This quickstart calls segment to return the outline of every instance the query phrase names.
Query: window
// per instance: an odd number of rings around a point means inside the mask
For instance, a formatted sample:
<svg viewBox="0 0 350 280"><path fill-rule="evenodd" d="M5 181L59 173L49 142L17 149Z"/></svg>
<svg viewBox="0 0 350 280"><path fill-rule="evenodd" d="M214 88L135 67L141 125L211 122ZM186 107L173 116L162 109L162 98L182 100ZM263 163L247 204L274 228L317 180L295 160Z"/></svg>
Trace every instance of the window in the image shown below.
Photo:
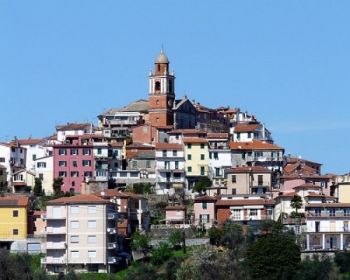
<svg viewBox="0 0 350 280"><path fill-rule="evenodd" d="M79 258L79 256L80 258L79 251L71 251L71 258Z"/></svg>
<svg viewBox="0 0 350 280"><path fill-rule="evenodd" d="M100 148L97 149L97 154L101 155L102 153L102 149Z"/></svg>
<svg viewBox="0 0 350 280"><path fill-rule="evenodd" d="M59 161L59 167L63 167L67 166L67 162L65 161Z"/></svg>
<svg viewBox="0 0 350 280"><path fill-rule="evenodd" d="M248 132L248 139L252 138L251 135L252 137L252 133L250 132Z"/></svg>
<svg viewBox="0 0 350 280"><path fill-rule="evenodd" d="M187 155L187 160L192 160L192 155L190 154Z"/></svg>
<svg viewBox="0 0 350 280"><path fill-rule="evenodd" d="M261 186L263 185L263 175L258 175L258 185Z"/></svg>
<svg viewBox="0 0 350 280"><path fill-rule="evenodd" d="M71 221L71 228L74 229L78 229L79 227L79 221Z"/></svg>
<svg viewBox="0 0 350 280"><path fill-rule="evenodd" d="M46 162L38 162L37 165L38 168L46 168Z"/></svg>
<svg viewBox="0 0 350 280"><path fill-rule="evenodd" d="M146 160L146 168L151 168L151 161L150 160Z"/></svg>
<svg viewBox="0 0 350 280"><path fill-rule="evenodd" d="M236 183L237 182L236 179L236 175L232 175L231 177L231 181L232 183Z"/></svg>
<svg viewBox="0 0 350 280"><path fill-rule="evenodd" d="M343 231L348 232L349 230L349 221L343 221Z"/></svg>
<svg viewBox="0 0 350 280"><path fill-rule="evenodd" d="M70 206L70 213L73 214L77 214L81 211L78 210L80 210L79 207L80 206Z"/></svg>
<svg viewBox="0 0 350 280"><path fill-rule="evenodd" d="M96 228L96 220L89 220L88 223L88 228Z"/></svg>
<svg viewBox="0 0 350 280"><path fill-rule="evenodd" d="M192 172L192 168L193 167L189 166L187 167L187 171L191 173Z"/></svg>
<svg viewBox="0 0 350 280"><path fill-rule="evenodd" d="M201 149L204 149L205 145L202 143L200 146Z"/></svg>
<svg viewBox="0 0 350 280"><path fill-rule="evenodd" d="M96 251L88 251L88 258L96 258Z"/></svg>
<svg viewBox="0 0 350 280"><path fill-rule="evenodd" d="M32 160L35 161L36 159L36 154L33 154L32 156Z"/></svg>
<svg viewBox="0 0 350 280"><path fill-rule="evenodd" d="M59 151L59 155L66 155L66 149L60 148Z"/></svg>
<svg viewBox="0 0 350 280"><path fill-rule="evenodd" d="M177 156L177 150L173 150L173 156Z"/></svg>
<svg viewBox="0 0 350 280"><path fill-rule="evenodd" d="M19 230L17 229L13 229L13 235L18 235L19 234Z"/></svg>
<svg viewBox="0 0 350 280"><path fill-rule="evenodd" d="M88 148L83 148L83 155L90 155L91 154L91 150Z"/></svg>
<svg viewBox="0 0 350 280"><path fill-rule="evenodd" d="M207 209L207 202L202 202L202 209Z"/></svg>
<svg viewBox="0 0 350 280"><path fill-rule="evenodd" d="M329 209L329 216L335 216L335 209Z"/></svg>
<svg viewBox="0 0 350 280"><path fill-rule="evenodd" d="M89 235L87 241L89 244L95 244L96 242L96 235Z"/></svg>
<svg viewBox="0 0 350 280"><path fill-rule="evenodd" d="M315 223L315 232L319 232L320 230L320 223L321 222L317 221Z"/></svg>
<svg viewBox="0 0 350 280"><path fill-rule="evenodd" d="M4 175L4 174L3 170L0 170L0 176Z"/></svg>
<svg viewBox="0 0 350 280"><path fill-rule="evenodd" d="M91 160L83 160L82 163L83 166L91 166Z"/></svg>
<svg viewBox="0 0 350 280"><path fill-rule="evenodd" d="M167 151L165 150L162 151L162 156L165 157L167 156Z"/></svg>
<svg viewBox="0 0 350 280"><path fill-rule="evenodd" d="M249 216L252 217L252 216L257 217L258 215L258 210L256 209L250 209L249 212Z"/></svg>
<svg viewBox="0 0 350 280"><path fill-rule="evenodd" d="M236 189L233 188L232 191L232 195L236 195Z"/></svg>
<svg viewBox="0 0 350 280"><path fill-rule="evenodd" d="M72 187L75 187L75 181L72 181L71 184Z"/></svg>
<svg viewBox="0 0 350 280"><path fill-rule="evenodd" d="M5 158L4 157L0 157L0 162L5 162Z"/></svg>
<svg viewBox="0 0 350 280"><path fill-rule="evenodd" d="M84 174L85 177L92 177L92 172L90 171L85 171Z"/></svg>
<svg viewBox="0 0 350 280"><path fill-rule="evenodd" d="M218 160L218 152L214 152L214 159L217 160Z"/></svg>
<svg viewBox="0 0 350 280"><path fill-rule="evenodd" d="M89 214L93 214L96 213L96 206L88 206L88 212Z"/></svg>
<svg viewBox="0 0 350 280"><path fill-rule="evenodd" d="M205 160L205 155L203 154L201 154L200 157L201 160Z"/></svg>
<svg viewBox="0 0 350 280"><path fill-rule="evenodd" d="M159 81L158 80L155 84L155 91L160 91L160 89L161 85ZM160 71L160 65L158 65L158 71Z"/></svg>
<svg viewBox="0 0 350 280"><path fill-rule="evenodd" d="M236 132L237 140L240 140L240 133L238 132L237 134Z"/></svg>
<svg viewBox="0 0 350 280"><path fill-rule="evenodd" d="M13 217L18 217L18 210L13 210Z"/></svg>
<svg viewBox="0 0 350 280"><path fill-rule="evenodd" d="M177 161L175 161L175 169L179 169L179 162Z"/></svg>
<svg viewBox="0 0 350 280"><path fill-rule="evenodd" d="M71 243L79 243L79 236L77 235L71 235L70 240Z"/></svg>
<svg viewBox="0 0 350 280"><path fill-rule="evenodd" d="M234 220L241 220L241 209L232 209L231 212L232 212L232 216Z"/></svg>
<svg viewBox="0 0 350 280"><path fill-rule="evenodd" d="M212 152L209 152L209 159L212 159Z"/></svg>
<svg viewBox="0 0 350 280"><path fill-rule="evenodd" d="M138 163L137 165L137 161L132 161L132 167L133 169L137 169Z"/></svg>
<svg viewBox="0 0 350 280"><path fill-rule="evenodd" d="M190 149L192 148L192 144L187 144L187 148Z"/></svg>
<svg viewBox="0 0 350 280"><path fill-rule="evenodd" d="M79 172L77 171L72 171L71 173L71 177L79 177Z"/></svg>
<svg viewBox="0 0 350 280"><path fill-rule="evenodd" d="M78 149L76 148L72 148L71 151L71 155L78 155Z"/></svg>
<svg viewBox="0 0 350 280"><path fill-rule="evenodd" d="M344 216L350 216L350 209L348 208L344 208L343 210Z"/></svg>
<svg viewBox="0 0 350 280"><path fill-rule="evenodd" d="M218 177L220 176L220 168L215 168L215 176Z"/></svg>
<svg viewBox="0 0 350 280"><path fill-rule="evenodd" d="M205 167L201 166L200 170L201 176L204 176L205 174Z"/></svg>
<svg viewBox="0 0 350 280"><path fill-rule="evenodd" d="M209 223L210 221L210 215L208 214L200 214L200 223L202 224Z"/></svg>
<svg viewBox="0 0 350 280"><path fill-rule="evenodd" d="M63 171L60 171L58 174L59 177L66 177L67 176L67 172Z"/></svg>

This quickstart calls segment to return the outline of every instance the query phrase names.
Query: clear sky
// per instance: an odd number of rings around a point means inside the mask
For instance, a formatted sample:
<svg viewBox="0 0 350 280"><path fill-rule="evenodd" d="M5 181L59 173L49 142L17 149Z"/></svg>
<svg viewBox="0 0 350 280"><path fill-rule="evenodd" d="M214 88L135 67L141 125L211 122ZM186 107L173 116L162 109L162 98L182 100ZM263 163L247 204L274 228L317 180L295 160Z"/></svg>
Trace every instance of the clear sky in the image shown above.
<svg viewBox="0 0 350 280"><path fill-rule="evenodd" d="M342 174L350 170L350 150L348 146L350 137L350 15L350 1L324 1L320 0L268 1L263 0L221 1L174 1L122 1L114 0L106 1L38 0L28 1L0 0L0 140L8 140L14 137L45 136L52 134L56 124L86 121L97 123L96 115L111 107L120 107L136 99L147 98L148 81L147 75L162 44L176 74L176 93L178 97L186 95L208 106L216 107L221 105L241 108L257 116L272 132L276 143L286 148L286 152L323 163L323 171Z"/></svg>

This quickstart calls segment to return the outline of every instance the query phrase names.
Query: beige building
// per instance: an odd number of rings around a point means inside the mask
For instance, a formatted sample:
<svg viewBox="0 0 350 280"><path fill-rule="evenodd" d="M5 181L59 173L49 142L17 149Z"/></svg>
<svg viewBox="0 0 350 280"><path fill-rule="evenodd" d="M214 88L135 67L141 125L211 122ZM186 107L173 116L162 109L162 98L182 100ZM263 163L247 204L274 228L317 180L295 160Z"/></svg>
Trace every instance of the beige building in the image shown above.
<svg viewBox="0 0 350 280"><path fill-rule="evenodd" d="M238 167L227 170L227 195L246 194L264 194L271 191L271 183L272 171L267 168L259 166L241 166L243 167Z"/></svg>
<svg viewBox="0 0 350 280"><path fill-rule="evenodd" d="M49 201L47 207L47 226L46 230L47 238L47 252L46 257L41 261L49 272L57 272L66 271L68 267L72 268L76 271L81 272L91 271L98 272L102 272L111 271L112 267L117 261L115 256L117 247L116 238L117 231L116 224L117 214L115 210L115 205L109 201L93 195L80 195L71 197L65 197Z"/></svg>
<svg viewBox="0 0 350 280"><path fill-rule="evenodd" d="M350 174L344 174L346 175L337 176L335 177L334 194L338 199L338 202L341 203L350 203Z"/></svg>

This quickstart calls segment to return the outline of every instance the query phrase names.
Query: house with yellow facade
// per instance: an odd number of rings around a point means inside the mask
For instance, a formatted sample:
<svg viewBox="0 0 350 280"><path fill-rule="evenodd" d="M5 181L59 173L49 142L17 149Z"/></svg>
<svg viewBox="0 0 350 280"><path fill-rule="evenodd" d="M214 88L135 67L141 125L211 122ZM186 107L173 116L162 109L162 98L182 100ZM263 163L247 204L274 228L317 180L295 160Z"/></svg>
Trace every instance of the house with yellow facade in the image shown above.
<svg viewBox="0 0 350 280"><path fill-rule="evenodd" d="M188 186L190 190L199 179L201 177L209 175L208 168L209 160L208 143L207 139L198 137L187 137L183 139L185 155L185 165L186 175L188 182Z"/></svg>
<svg viewBox="0 0 350 280"><path fill-rule="evenodd" d="M28 238L27 237L28 227L28 209L29 201L28 197L22 196L11 195L9 196L0 197L0 242L9 242Z"/></svg>

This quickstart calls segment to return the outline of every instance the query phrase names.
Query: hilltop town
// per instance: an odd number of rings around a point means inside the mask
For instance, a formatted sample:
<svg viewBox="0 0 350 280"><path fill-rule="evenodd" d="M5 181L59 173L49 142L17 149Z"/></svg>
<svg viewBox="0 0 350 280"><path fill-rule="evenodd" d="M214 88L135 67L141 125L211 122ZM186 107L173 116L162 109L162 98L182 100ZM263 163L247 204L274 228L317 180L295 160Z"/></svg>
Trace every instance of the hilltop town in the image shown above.
<svg viewBox="0 0 350 280"><path fill-rule="evenodd" d="M115 272L135 261L146 259L150 255L141 247L136 245L135 238L147 237L152 247L161 246L163 240L179 235L174 247L184 248L193 246L230 246L209 234L224 229L228 221L240 227L243 237L247 237L252 230L270 221L280 225L297 239L298 250L305 255L317 253L332 254L350 249L350 175L322 174L322 164L312 160L285 154L285 149L276 143L269 129L258 117L236 107L211 108L187 96L177 99L175 77L166 54L162 50L154 61L154 68L148 75L148 95L121 108L111 108L97 116L98 124L72 122L56 126L54 134L44 138L16 138L0 145L0 246L8 251L42 255L41 265L49 274L66 273L70 270L77 272Z"/></svg>

